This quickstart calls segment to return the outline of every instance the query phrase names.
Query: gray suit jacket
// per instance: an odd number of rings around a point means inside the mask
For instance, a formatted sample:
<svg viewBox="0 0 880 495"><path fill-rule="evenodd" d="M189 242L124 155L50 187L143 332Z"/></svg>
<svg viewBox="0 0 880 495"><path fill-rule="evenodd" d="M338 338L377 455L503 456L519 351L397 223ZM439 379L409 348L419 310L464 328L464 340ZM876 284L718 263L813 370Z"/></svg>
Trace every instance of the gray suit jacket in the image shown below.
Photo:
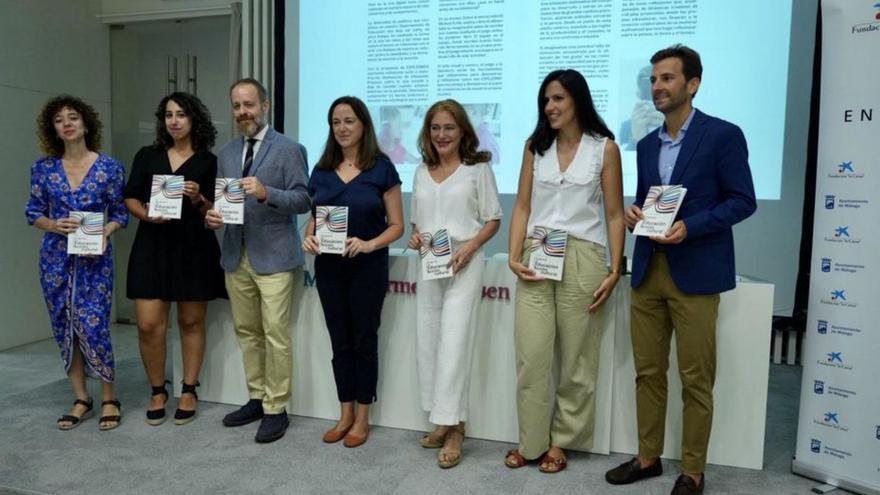
<svg viewBox="0 0 880 495"><path fill-rule="evenodd" d="M257 177L267 190L267 199L262 203L252 196L246 196L243 225L226 224L223 238L221 264L224 270L230 272L236 270L240 262L243 240L247 250L249 262L258 274L269 274L288 271L305 264L295 215L310 211L311 203L307 190L308 172L305 147L289 138L277 132L270 126L254 159L249 175ZM218 153L218 168L217 177L228 178L241 177L244 139L239 136L225 145Z"/></svg>

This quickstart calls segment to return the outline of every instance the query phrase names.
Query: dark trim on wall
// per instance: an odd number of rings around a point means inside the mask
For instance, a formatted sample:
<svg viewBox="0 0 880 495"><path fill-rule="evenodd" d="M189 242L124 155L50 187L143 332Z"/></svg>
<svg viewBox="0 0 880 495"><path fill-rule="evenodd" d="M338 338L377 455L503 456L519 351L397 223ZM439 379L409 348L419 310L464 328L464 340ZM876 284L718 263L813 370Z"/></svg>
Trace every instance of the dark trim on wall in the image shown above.
<svg viewBox="0 0 880 495"><path fill-rule="evenodd" d="M804 188L804 195L799 265L793 313L793 327L800 331L805 331L809 301L810 275L814 226L815 201L818 160L819 123L820 111L822 60L822 14L820 0L819 4L816 23L816 37L813 64L811 99Z"/></svg>
<svg viewBox="0 0 880 495"><path fill-rule="evenodd" d="M275 11L274 20L274 91L272 105L274 109L274 128L280 133L284 133L285 83L285 73L284 69L285 51L285 0L274 0L274 7Z"/></svg>

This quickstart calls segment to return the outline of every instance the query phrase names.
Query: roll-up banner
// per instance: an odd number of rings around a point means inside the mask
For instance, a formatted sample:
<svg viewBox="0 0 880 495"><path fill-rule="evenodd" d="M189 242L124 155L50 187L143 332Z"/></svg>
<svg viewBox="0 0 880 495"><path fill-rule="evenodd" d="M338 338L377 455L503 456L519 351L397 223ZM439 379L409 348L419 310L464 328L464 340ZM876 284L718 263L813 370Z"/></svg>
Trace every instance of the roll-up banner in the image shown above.
<svg viewBox="0 0 880 495"><path fill-rule="evenodd" d="M862 494L880 494L880 2L876 0L822 0L822 63L816 195L808 319L803 352L803 378L796 452L792 467L793 472Z"/></svg>

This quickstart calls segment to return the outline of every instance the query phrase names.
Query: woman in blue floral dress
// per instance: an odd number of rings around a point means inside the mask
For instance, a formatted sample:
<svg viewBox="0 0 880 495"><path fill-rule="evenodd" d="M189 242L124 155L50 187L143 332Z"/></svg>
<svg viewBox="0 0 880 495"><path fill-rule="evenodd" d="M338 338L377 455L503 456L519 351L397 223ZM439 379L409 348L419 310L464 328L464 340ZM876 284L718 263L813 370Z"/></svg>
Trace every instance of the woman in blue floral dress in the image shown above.
<svg viewBox="0 0 880 495"><path fill-rule="evenodd" d="M61 355L76 398L73 408L58 420L58 427L63 430L72 429L92 415L92 399L88 394L85 379L87 375L101 380L103 400L99 429L106 430L116 428L121 422L121 408L114 391L114 363L109 326L113 279L113 260L109 237L116 230L125 226L128 218L122 195L125 176L124 168L117 160L98 152L101 141L101 124L94 109L78 98L63 95L47 101L38 118L38 134L47 156L38 160L32 165L30 197L26 207L26 215L29 223L46 232L43 236L39 261L41 284L55 338L61 349ZM72 211L105 212L104 254L95 256L67 255L67 234L76 230L78 223L69 216Z"/></svg>

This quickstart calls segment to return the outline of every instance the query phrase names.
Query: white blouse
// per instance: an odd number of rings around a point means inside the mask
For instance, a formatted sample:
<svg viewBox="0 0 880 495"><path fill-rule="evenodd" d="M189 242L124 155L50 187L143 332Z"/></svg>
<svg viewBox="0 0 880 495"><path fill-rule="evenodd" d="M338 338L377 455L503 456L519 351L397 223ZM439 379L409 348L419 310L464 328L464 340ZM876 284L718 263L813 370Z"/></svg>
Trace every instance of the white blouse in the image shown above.
<svg viewBox="0 0 880 495"><path fill-rule="evenodd" d="M590 241L603 246L607 245L607 236L602 212L603 204L603 195L601 185L605 145L608 138L597 138L585 133L582 137L574 158L565 172L560 172L556 139L543 155L536 154L534 158L534 171L531 196L531 211L528 224L527 236L531 234L536 226L565 230L569 235L578 239Z"/></svg>
<svg viewBox="0 0 880 495"><path fill-rule="evenodd" d="M488 221L500 219L502 214L494 175L488 162L471 165L461 164L454 172L441 183L435 182L428 170L428 166L422 162L417 168L414 175L410 209L411 220L419 231L434 231L446 228L452 241L463 242L472 239Z"/></svg>

